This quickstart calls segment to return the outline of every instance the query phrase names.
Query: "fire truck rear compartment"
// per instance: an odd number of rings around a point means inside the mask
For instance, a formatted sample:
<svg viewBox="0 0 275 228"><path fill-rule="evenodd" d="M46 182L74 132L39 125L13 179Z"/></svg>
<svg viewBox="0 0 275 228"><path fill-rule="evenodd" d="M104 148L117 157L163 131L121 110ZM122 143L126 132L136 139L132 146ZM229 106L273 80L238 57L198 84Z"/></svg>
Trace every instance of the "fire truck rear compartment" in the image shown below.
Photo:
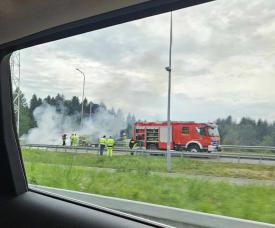
<svg viewBox="0 0 275 228"><path fill-rule="evenodd" d="M146 144L147 149L158 149L159 135L159 129L157 128L148 128L150 129L146 129L146 136L147 146Z"/></svg>

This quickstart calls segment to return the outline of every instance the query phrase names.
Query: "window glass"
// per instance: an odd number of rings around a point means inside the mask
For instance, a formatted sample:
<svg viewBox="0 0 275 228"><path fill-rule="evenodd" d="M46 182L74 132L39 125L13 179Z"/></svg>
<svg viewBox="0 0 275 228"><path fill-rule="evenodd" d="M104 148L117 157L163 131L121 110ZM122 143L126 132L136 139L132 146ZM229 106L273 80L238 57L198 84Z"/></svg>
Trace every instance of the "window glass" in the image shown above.
<svg viewBox="0 0 275 228"><path fill-rule="evenodd" d="M208 135L211 136L219 136L219 133L218 128L209 128L211 127L207 128L208 132Z"/></svg>
<svg viewBox="0 0 275 228"><path fill-rule="evenodd" d="M205 135L205 128L203 127L197 127L196 129L198 133L198 134L203 135Z"/></svg>
<svg viewBox="0 0 275 228"><path fill-rule="evenodd" d="M189 134L189 127L183 127L182 130L182 134Z"/></svg>
<svg viewBox="0 0 275 228"><path fill-rule="evenodd" d="M142 208L146 205L123 208L113 208L118 204L108 203L112 196L118 200L125 199L140 202L229 216L275 224L275 153L275 92L274 88L275 80L275 0L219 0L179 10L173 12L173 30L171 78L171 127L167 127L167 119L170 31L170 12L98 30L24 49L14 53L11 60L15 117L28 184L62 190L57 194L69 194L67 190L81 192L85 195L82 199L119 210L174 225L180 226L160 213L157 219L151 214L137 213L129 208ZM169 164L169 147L167 152L167 141L170 137L171 160ZM105 200L94 200L101 196ZM205 128L201 126L218 126Z"/></svg>

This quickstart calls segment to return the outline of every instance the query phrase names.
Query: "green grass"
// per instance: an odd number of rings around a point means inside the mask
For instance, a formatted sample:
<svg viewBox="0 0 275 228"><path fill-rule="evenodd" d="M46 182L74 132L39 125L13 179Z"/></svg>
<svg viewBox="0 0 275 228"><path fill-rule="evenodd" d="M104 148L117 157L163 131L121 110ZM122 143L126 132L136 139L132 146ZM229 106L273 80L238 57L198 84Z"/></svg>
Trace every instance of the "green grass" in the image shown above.
<svg viewBox="0 0 275 228"><path fill-rule="evenodd" d="M242 185L233 185L223 182L217 182L205 181L198 179L190 179L182 177L170 177L142 172L123 172L119 171L115 172L98 171L84 167L74 166L70 167L65 165L61 166L50 164L40 164L26 162L25 165L29 182L41 185L74 190L129 199L187 209L236 217L272 223L275 223L275 188L270 186Z"/></svg>
<svg viewBox="0 0 275 228"><path fill-rule="evenodd" d="M143 157L139 156L115 156L111 158L97 156L89 154L75 154L50 152L35 150L23 150L23 155L26 172L29 183L60 188L123 198L187 209L248 219L272 223L275 223L275 186L250 184L242 185L235 185L224 182L215 182L199 179L180 176L167 176L160 173L153 173L148 171L154 171L165 172L165 159L162 157L147 156ZM197 161L178 158L172 158L172 169L174 172L226 176L233 175L227 169L234 170L236 176L244 170L255 171L252 176L255 175L260 178L259 173L269 171L274 174L274 167L262 165L251 165ZM96 167L114 168L111 173L109 170L93 168Z"/></svg>
<svg viewBox="0 0 275 228"><path fill-rule="evenodd" d="M111 168L118 169L122 171L139 170L146 172L152 171L159 172L165 172L166 168L166 162L164 157L158 156L133 156L129 155L113 156L111 159L105 156L98 156L90 154L61 153L59 152L48 152L43 150L31 149L23 149L23 153L24 161L29 162L53 164L62 164L67 165L71 163L76 166L80 166L104 168ZM181 158L172 158L172 172L193 175L208 175L222 177L234 177L267 180L275 180L275 166L260 164L245 164L227 163L197 160L193 160Z"/></svg>

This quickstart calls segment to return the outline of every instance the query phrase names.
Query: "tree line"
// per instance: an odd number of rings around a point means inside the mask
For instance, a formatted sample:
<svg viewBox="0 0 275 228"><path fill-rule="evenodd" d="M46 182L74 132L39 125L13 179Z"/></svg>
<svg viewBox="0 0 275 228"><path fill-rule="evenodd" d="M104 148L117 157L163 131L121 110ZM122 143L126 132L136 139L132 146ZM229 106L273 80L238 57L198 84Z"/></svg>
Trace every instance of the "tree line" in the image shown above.
<svg viewBox="0 0 275 228"><path fill-rule="evenodd" d="M244 117L239 121L234 121L231 115L226 118L219 118L215 121L218 126L221 138L221 143L227 145L249 145L253 146L257 145L261 146L275 146L275 122L269 123L265 120L260 119L256 120L248 117ZM41 98L34 94L28 103L22 91L20 94L20 136L28 132L32 128L38 127L32 112L39 106L43 104L44 102L55 107L57 112L61 112L67 115L75 115L81 112L82 103L78 97L74 96L70 99L66 99L62 93L52 97L49 95L44 98ZM99 104L89 101L85 98L83 102L83 113L84 117L94 116L96 112L103 109L112 115L123 115L122 111L121 109L115 110L114 108L108 109L103 102ZM126 129L122 129L121 133L125 132L129 137L133 137L133 126L136 121L135 115L129 113L125 119L126 123ZM80 124L80 114L77 120Z"/></svg>
<svg viewBox="0 0 275 228"><path fill-rule="evenodd" d="M221 143L227 145L237 145L260 146L275 146L275 122L269 123L265 120L260 119L254 120L248 117L244 117L238 122L233 120L231 116L227 116L229 117L223 119L219 118L216 122L217 123L221 138Z"/></svg>
<svg viewBox="0 0 275 228"><path fill-rule="evenodd" d="M80 125L80 115L82 107L82 103L78 97L74 96L70 99L66 99L64 95L58 94L55 96L51 96L49 95L44 98L40 98L34 93L28 103L23 93L20 91L20 130L19 134L20 136L27 133L31 128L37 127L37 123L34 117L33 113L35 109L44 103L48 103L50 105L55 107L57 112L59 112L69 116L75 115L77 116L76 120ZM101 110L107 112L111 115L116 116L124 116L122 110L120 109L115 110L114 107L108 109L106 105L102 101L100 104L94 103L86 98L83 101L83 117L85 118L89 117L93 118L94 115ZM122 129L121 133L125 132L129 137L133 137L133 125L136 121L135 114L128 113L127 117L125 118L126 128Z"/></svg>

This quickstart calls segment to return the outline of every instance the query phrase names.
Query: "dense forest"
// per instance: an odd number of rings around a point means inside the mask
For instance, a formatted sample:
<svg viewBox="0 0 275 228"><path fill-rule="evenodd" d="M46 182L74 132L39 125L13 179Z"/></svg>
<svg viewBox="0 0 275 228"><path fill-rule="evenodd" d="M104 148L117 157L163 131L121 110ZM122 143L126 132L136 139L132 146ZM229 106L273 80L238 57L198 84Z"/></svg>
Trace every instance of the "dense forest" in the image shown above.
<svg viewBox="0 0 275 228"><path fill-rule="evenodd" d="M48 96L44 98L37 97L34 93L29 103L27 102L25 96L21 91L20 100L20 137L24 134L28 133L29 129L37 127L37 124L33 115L33 111L38 107L44 103L48 103L50 105L55 107L57 112L61 112L65 115L72 116L76 116L76 120L80 125L80 117L79 113L81 113L82 103L78 97L74 96L70 99L65 99L64 95L58 94L54 97ZM115 110L114 108L108 109L104 103L97 104L89 101L85 98L83 102L83 114L84 118L91 117L91 118L100 110L107 111L110 115L117 116L124 116L122 110L120 109ZM133 136L133 124L137 121L134 115L129 113L125 118L126 124L126 129L122 129L122 132L125 132L129 136Z"/></svg>
<svg viewBox="0 0 275 228"><path fill-rule="evenodd" d="M228 145L262 145L275 146L275 122L269 123L264 120L254 120L248 117L244 117L239 121L234 121L232 117L228 116L227 118L220 118L215 121L218 126L221 138L221 143ZM66 99L63 95L58 94L54 97L48 96L44 98L39 98L34 94L28 104L23 93L21 93L20 121L20 136L28 132L28 130L37 126L36 122L33 115L33 111L44 102L56 107L56 112L62 112L66 115L76 115L80 113L82 104L78 97L74 96L70 99ZM97 104L89 101L85 98L83 103L84 105L84 117L92 117L98 110L103 109L108 111L112 115L123 115L121 109L115 110L114 108L108 109L104 103ZM127 129L122 129L130 138L133 134L133 125L136 120L135 116L129 113L125 119L127 125ZM76 120L80 122L80 117Z"/></svg>
<svg viewBox="0 0 275 228"><path fill-rule="evenodd" d="M259 119L260 120L254 120L248 117L244 117L238 122L233 120L231 116L226 117L228 118L222 119L217 119L216 123L217 123L219 130L221 138L221 143L227 145L249 145L253 146L257 145L262 146L275 146L275 123L268 123L267 121Z"/></svg>

